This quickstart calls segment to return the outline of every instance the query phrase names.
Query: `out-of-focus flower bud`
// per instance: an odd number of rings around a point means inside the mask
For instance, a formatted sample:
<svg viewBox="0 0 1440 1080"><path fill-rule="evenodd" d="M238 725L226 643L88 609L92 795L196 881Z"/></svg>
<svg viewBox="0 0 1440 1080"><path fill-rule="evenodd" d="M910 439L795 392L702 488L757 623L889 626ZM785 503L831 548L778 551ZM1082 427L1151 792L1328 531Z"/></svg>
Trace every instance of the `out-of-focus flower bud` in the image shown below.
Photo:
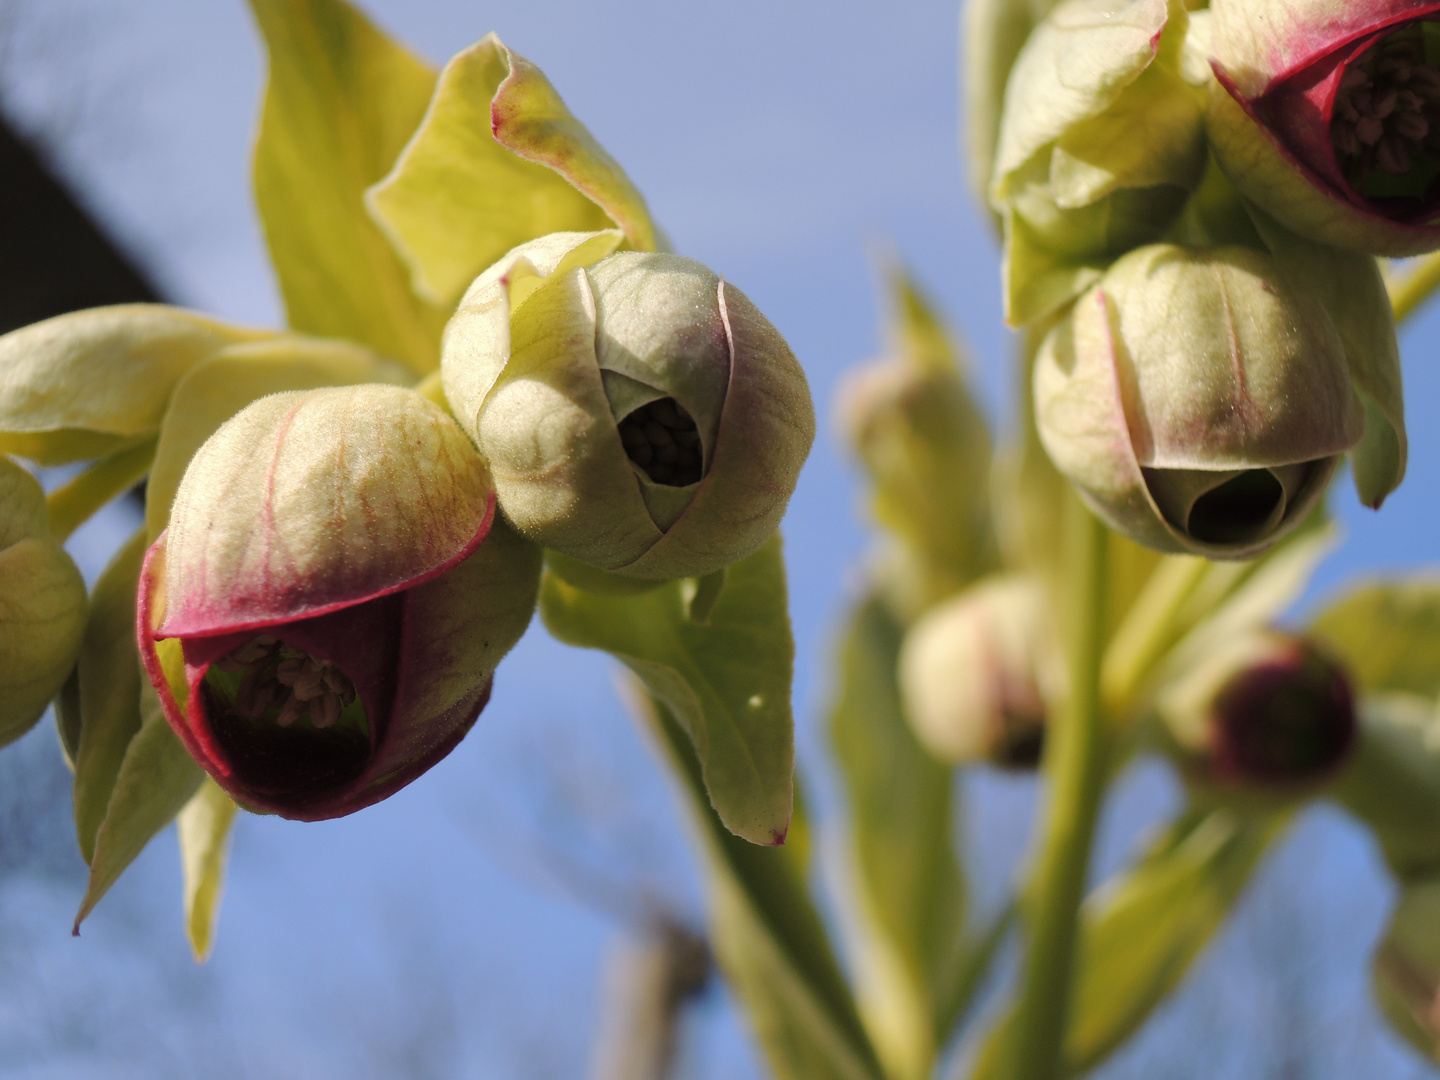
<svg viewBox="0 0 1440 1080"><path fill-rule="evenodd" d="M592 566L638 579L663 580L711 573L755 551L777 528L814 436L814 415L804 374L782 337L742 294L699 263L675 255L614 251L620 233L557 233L517 247L473 282L446 330L441 369L447 399L491 466L502 512L525 537Z"/></svg>
<svg viewBox="0 0 1440 1080"><path fill-rule="evenodd" d="M1226 558L1255 557L1302 521L1319 499L1345 451L1357 443L1364 431L1364 410L1350 382L1344 345L1323 309L1309 294L1292 285L1269 255L1241 246L1193 250L1154 244L1121 258L1051 332L1038 353L1033 386L1040 437L1058 469L1072 481L1088 504L1118 531L1159 550Z"/></svg>
<svg viewBox="0 0 1440 1080"><path fill-rule="evenodd" d="M1424 0L1213 0L1213 65L1217 80L1212 96L1207 129L1218 161L1242 192L1293 230L1316 241L1352 250L1395 256L1415 254L1440 247L1440 28L1434 4Z"/></svg>
<svg viewBox="0 0 1440 1080"><path fill-rule="evenodd" d="M540 553L494 521L494 491L484 464L464 434L440 408L413 391L378 384L278 394L260 399L226 422L194 456L175 497L168 528L150 549L142 572L138 618L142 659L169 721L195 759L234 799L248 807L306 821L341 816L385 798L443 758L470 728L489 696L493 670L529 623L538 584Z"/></svg>
<svg viewBox="0 0 1440 1080"><path fill-rule="evenodd" d="M1159 240L1183 209L1188 192L1200 182L1207 161L1202 87L1211 78L1199 55L1185 46L1192 21L1203 28L1205 15L1189 16L1183 3L1160 0L1070 0L1056 7L1031 35L1009 75L990 198L1005 220L1005 315L1012 324L1024 324L1047 315L1094 283L1109 263L1131 248Z"/></svg>
<svg viewBox="0 0 1440 1080"><path fill-rule="evenodd" d="M850 373L841 384L836 406L842 432L868 474L873 493L873 514L894 537L876 559L876 571L893 611L905 621L992 570L998 561L988 495L991 452L989 426L961 376L960 353L921 295L901 271L889 275L895 310L888 357Z"/></svg>
<svg viewBox="0 0 1440 1080"><path fill-rule="evenodd" d="M1373 965L1373 981L1377 1002L1395 1030L1430 1058L1440 1060L1440 880L1408 885L1402 893L1384 937L1376 950Z"/></svg>
<svg viewBox="0 0 1440 1080"><path fill-rule="evenodd" d="M959 764L987 761L1007 768L1028 768L1038 764L1043 743L1048 700L1052 699L1064 674L1042 588L1035 579L1019 576L991 578L927 613L906 634L899 659L899 678L905 712L920 742L940 760Z"/></svg>
<svg viewBox="0 0 1440 1080"><path fill-rule="evenodd" d="M19 738L38 720L73 669L84 633L86 614L86 589L77 567L51 533L44 495L38 482L27 471L0 454L0 747Z"/></svg>
<svg viewBox="0 0 1440 1080"><path fill-rule="evenodd" d="M1216 650L1157 695L1156 709L1179 750L1183 766L1194 780L1220 787L1247 787L1287 792L1310 787L1333 777L1355 743L1356 715L1353 687L1342 666L1310 641L1275 631L1266 631L1244 637Z"/></svg>

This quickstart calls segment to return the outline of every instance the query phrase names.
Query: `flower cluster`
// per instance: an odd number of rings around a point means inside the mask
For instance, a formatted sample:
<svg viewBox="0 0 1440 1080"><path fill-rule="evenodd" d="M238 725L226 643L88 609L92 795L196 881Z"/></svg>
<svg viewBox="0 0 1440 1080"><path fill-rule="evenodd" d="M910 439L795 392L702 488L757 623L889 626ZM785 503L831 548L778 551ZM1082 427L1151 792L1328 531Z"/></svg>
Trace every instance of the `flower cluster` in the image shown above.
<svg viewBox="0 0 1440 1080"><path fill-rule="evenodd" d="M1376 508L1403 477L1406 449L1397 346L1377 257L1439 248L1440 25L1425 5L1413 3L1335 4L1327 0L1217 1L1203 11L1165 0L1065 0L1034 30L1011 71L999 128L990 198L1005 227L1007 313L1012 322L1032 328L1034 404L1040 438L1054 463L1106 523L1151 548L1223 558L1254 558L1307 518L1347 452L1363 502Z"/></svg>

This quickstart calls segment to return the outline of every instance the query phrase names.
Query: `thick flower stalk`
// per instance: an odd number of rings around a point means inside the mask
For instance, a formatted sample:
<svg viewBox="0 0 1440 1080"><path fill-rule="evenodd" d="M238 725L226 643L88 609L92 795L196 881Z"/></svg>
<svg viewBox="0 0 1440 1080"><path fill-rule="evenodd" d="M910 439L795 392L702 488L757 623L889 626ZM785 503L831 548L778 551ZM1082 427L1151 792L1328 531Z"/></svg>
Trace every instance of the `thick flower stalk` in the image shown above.
<svg viewBox="0 0 1440 1080"><path fill-rule="evenodd" d="M493 471L500 506L508 520L527 538L590 566L635 578L661 580L712 573L753 552L776 530L814 438L813 411L804 374L782 337L742 294L699 263L675 255L613 251L622 237L616 232L554 234L517 247L475 280L446 330L441 368L446 396Z"/></svg>
<svg viewBox="0 0 1440 1080"><path fill-rule="evenodd" d="M1373 975L1376 1000L1396 1030L1431 1059L1440 1059L1440 881L1431 880L1408 885L1404 888L1383 938L1374 954Z"/></svg>
<svg viewBox="0 0 1440 1080"><path fill-rule="evenodd" d="M483 462L454 422L420 394L393 387L366 385L266 396L229 421L195 454L176 495L168 527L146 555L137 617L142 658L169 722L194 757L238 803L304 821L344 815L385 798L443 758L468 731L489 697L493 670L529 623L538 582L539 552L494 522L493 488Z"/></svg>
<svg viewBox="0 0 1440 1080"><path fill-rule="evenodd" d="M1353 387L1341 336L1317 300L1288 278L1274 259L1249 247L1190 249L1154 244L1121 258L1049 334L1038 354L1033 382L1038 429L1047 452L1095 512L1119 531L1160 550L1227 558L1254 558L1300 523L1316 504L1345 452L1361 439L1365 423L1362 405Z"/></svg>
<svg viewBox="0 0 1440 1080"><path fill-rule="evenodd" d="M1356 251L1395 256L1412 255L1440 247L1440 21L1440 5L1431 0L1370 0L1340 3L1330 0L1215 0L1212 62L1218 83L1212 95L1207 127L1217 159L1242 192L1286 225L1311 239Z"/></svg>

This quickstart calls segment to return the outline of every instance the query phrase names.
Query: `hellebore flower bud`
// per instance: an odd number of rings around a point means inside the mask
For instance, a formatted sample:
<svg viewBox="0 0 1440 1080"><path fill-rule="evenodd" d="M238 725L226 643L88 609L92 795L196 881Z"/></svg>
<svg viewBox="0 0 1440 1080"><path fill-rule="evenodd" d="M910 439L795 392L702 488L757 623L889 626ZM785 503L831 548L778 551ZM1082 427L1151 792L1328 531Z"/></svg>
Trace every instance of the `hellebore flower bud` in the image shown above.
<svg viewBox="0 0 1440 1080"><path fill-rule="evenodd" d="M1342 3L1331 0L1213 0L1213 67L1217 78L1206 127L1217 159L1239 190L1295 232L1334 247L1393 256L1413 255L1440 247L1440 75L1440 7L1431 0L1370 0Z"/></svg>
<svg viewBox="0 0 1440 1080"><path fill-rule="evenodd" d="M1063 677L1041 585L1031 577L1005 576L989 579L926 614L906 633L899 660L899 678L905 713L919 741L938 759L955 764L987 761L1005 768L1029 768L1039 763L1043 743L1048 701Z"/></svg>
<svg viewBox="0 0 1440 1080"><path fill-rule="evenodd" d="M1159 240L1183 210L1188 192L1200 182L1207 160L1202 86L1211 79L1198 53L1187 46L1192 21L1204 25L1205 15L1190 16L1177 0L1068 0L1056 7L1031 35L1010 73L996 151L990 202L1005 220L1004 284L1007 320L1019 326L1047 315L1093 284L1110 262L1134 247Z"/></svg>
<svg viewBox="0 0 1440 1080"><path fill-rule="evenodd" d="M1180 751L1183 764L1195 779L1218 786L1244 786L1287 790L1311 785L1334 776L1354 744L1357 724L1354 695L1348 676L1339 663L1308 640L1269 630L1242 638L1216 651L1157 696L1157 710Z"/></svg>
<svg viewBox="0 0 1440 1080"><path fill-rule="evenodd" d="M138 628L142 659L169 721L194 758L238 803L304 821L345 815L387 797L443 758L462 738L488 700L494 668L529 623L538 584L540 553L494 521L494 491L483 463L463 433L440 408L413 391L376 384L277 394L256 401L220 427L193 457L175 497L169 526L148 552L141 577Z"/></svg>
<svg viewBox="0 0 1440 1080"><path fill-rule="evenodd" d="M1440 881L1431 880L1406 885L1382 940L1376 950L1372 972L1377 1002L1397 1032L1432 1059L1440 1060Z"/></svg>
<svg viewBox="0 0 1440 1080"><path fill-rule="evenodd" d="M1130 538L1160 550L1234 559L1255 557L1302 521L1321 496L1343 453L1362 437L1364 410L1351 384L1343 343L1325 312L1311 296L1290 284L1269 255L1241 246L1194 250L1155 244L1122 257L1049 334L1037 356L1034 383L1037 424L1045 449L1095 512Z"/></svg>
<svg viewBox="0 0 1440 1080"><path fill-rule="evenodd" d="M742 294L699 263L672 254L612 253L619 233L557 233L517 247L473 282L445 333L441 369L448 400L492 469L501 509L523 536L596 568L640 579L663 580L711 573L755 551L776 529L814 437L814 415L804 374L782 337Z"/></svg>
<svg viewBox="0 0 1440 1080"><path fill-rule="evenodd" d="M74 667L85 629L87 607L85 586L77 567L51 533L44 495L38 482L27 471L0 454L0 747L22 736L39 719Z"/></svg>

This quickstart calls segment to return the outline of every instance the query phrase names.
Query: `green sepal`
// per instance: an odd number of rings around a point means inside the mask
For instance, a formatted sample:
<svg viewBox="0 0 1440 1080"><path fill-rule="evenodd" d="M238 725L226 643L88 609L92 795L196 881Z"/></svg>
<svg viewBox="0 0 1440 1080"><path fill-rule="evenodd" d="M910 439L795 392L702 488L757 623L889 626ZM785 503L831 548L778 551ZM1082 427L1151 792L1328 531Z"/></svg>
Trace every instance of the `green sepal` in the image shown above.
<svg viewBox="0 0 1440 1080"><path fill-rule="evenodd" d="M302 332L358 341L425 374L438 366L440 334L450 309L429 304L412 291L407 270L364 205L365 190L386 175L420 123L435 88L436 74L424 61L393 41L344 0L250 0L269 55L269 71L254 152L255 200L291 327Z"/></svg>
<svg viewBox="0 0 1440 1080"><path fill-rule="evenodd" d="M92 591L90 612L77 666L81 724L75 760L73 804L77 838L82 856L88 865L94 861L96 836L106 816L128 746L141 728L140 700L142 675L136 640L136 601L139 573L148 541L143 528L135 532L111 560Z"/></svg>
<svg viewBox="0 0 1440 1080"><path fill-rule="evenodd" d="M192 457L204 442L226 421L258 398L278 392L367 383L403 384L407 380L405 370L362 347L345 342L286 335L264 341L225 348L189 371L175 388L171 407L163 423L146 491L146 531L152 543L166 527L176 490Z"/></svg>
<svg viewBox="0 0 1440 1080"><path fill-rule="evenodd" d="M713 807L728 829L755 844L778 845L785 841L792 812L793 731L791 694L794 648L787 607L785 571L778 534L754 554L728 567L726 585L704 626L688 619L680 581L631 596L586 593L547 571L541 586L540 611L549 633L569 645L606 650L627 665L675 715L691 739Z"/></svg>
<svg viewBox="0 0 1440 1080"><path fill-rule="evenodd" d="M837 697L829 713L830 737L849 798L848 860L854 872L854 954L860 973L858 994L861 1012L890 1077L927 1077L964 1003L966 892L963 872L956 856L952 771L931 758L914 738L902 712L896 669L903 630L882 601L872 596L858 604L839 644Z"/></svg>
<svg viewBox="0 0 1440 1080"><path fill-rule="evenodd" d="M238 807L213 780L207 777L176 817L184 881L184 900L186 932L196 961L203 962L212 952L225 873L230 835Z"/></svg>
<svg viewBox="0 0 1440 1080"><path fill-rule="evenodd" d="M1399 349L1391 304L1377 260L1373 256L1336 249L1301 238L1249 203L1245 204L1259 234L1288 275L1318 298L1342 338L1353 384L1365 409L1365 432L1361 441L1350 453L1353 478L1361 503L1376 510L1398 486L1404 477L1408 453Z"/></svg>
<svg viewBox="0 0 1440 1080"><path fill-rule="evenodd" d="M49 465L112 455L154 437L160 427L176 383L192 366L230 344L261 339L267 334L224 324L182 309L158 305L138 304L96 308L59 316L0 336L0 450Z"/></svg>
<svg viewBox="0 0 1440 1080"><path fill-rule="evenodd" d="M80 649L86 621L86 587L77 566L50 530L44 494L37 480L5 455L0 455L0 748L19 738L38 722L49 703L67 683Z"/></svg>
<svg viewBox="0 0 1440 1080"><path fill-rule="evenodd" d="M491 35L452 58L440 75L434 98L421 126L389 174L367 193L368 206L412 271L414 288L429 299L453 307L472 279L514 247L552 232L592 232L619 225L632 248L655 250L655 234L643 199L617 164L571 114L540 71Z"/></svg>
<svg viewBox="0 0 1440 1080"><path fill-rule="evenodd" d="M716 813L689 733L666 706L637 686L633 695L634 711L657 740L678 779L697 822L709 872L710 938L718 961L748 1018L776 1080L883 1080L886 1076L876 1057L829 942L825 926L808 893L803 848L795 845L806 834L804 811L798 800L791 831L797 836L782 847L759 847L735 835Z"/></svg>

